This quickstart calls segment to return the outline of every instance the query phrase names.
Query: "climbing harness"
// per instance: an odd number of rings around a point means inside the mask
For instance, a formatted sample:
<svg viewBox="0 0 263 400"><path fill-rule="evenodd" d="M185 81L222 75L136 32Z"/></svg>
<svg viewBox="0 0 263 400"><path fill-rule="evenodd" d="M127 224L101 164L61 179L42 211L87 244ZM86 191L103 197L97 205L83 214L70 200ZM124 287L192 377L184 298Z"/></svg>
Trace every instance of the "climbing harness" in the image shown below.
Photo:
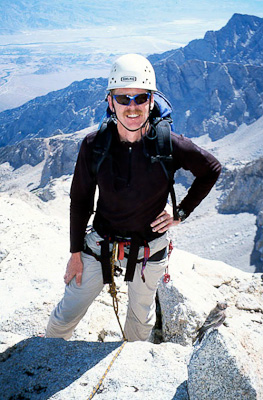
<svg viewBox="0 0 263 400"><path fill-rule="evenodd" d="M95 253L92 249L88 247L85 242L83 252L92 256L101 263L104 284L112 284L111 264L110 259L111 257L110 244L117 242L117 252L116 261L127 258L126 272L124 278L125 281L133 281L134 274L137 263L142 263L142 274L141 272L142 279L145 283L144 270L148 261L159 261L165 257L166 248L162 249L151 256L150 255L150 250L148 240L144 240L140 233L132 233L130 237L122 236L112 233L104 235L102 229L94 220L94 228L103 239L96 244L101 247L101 254L99 255ZM144 248L144 255L142 258L138 258L139 249L142 245ZM115 266L114 271L116 276L116 269L121 273L120 268ZM124 247L128 248L129 250L128 254L124 252ZM154 236L150 239L152 240L158 236Z"/></svg>
<svg viewBox="0 0 263 400"><path fill-rule="evenodd" d="M116 240L113 244L113 247L111 259L111 275L112 281L109 285L109 293L111 294L113 302L113 306L122 335L124 340L122 344L113 357L111 361L103 375L94 389L90 395L87 400L91 400L95 395L97 393L114 362L121 352L127 342L127 340L125 336L124 331L121 325L118 313L118 305L117 292L116 285L114 279L115 262L118 260L118 243Z"/></svg>

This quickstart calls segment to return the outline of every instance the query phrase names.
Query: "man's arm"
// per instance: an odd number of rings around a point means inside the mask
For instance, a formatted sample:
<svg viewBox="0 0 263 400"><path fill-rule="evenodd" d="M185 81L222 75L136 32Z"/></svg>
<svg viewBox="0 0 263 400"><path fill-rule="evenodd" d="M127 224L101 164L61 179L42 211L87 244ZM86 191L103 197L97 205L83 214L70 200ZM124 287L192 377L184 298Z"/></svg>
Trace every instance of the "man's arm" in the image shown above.
<svg viewBox="0 0 263 400"><path fill-rule="evenodd" d="M77 285L81 285L82 274L83 270L83 264L81 258L81 251L83 250L85 233L89 219L93 211L95 190L96 188L96 183L94 178L91 173L91 168L90 166L92 155L91 156L92 149L87 140L87 137L82 142L77 161L73 177L70 194L71 201L70 206L70 252L72 253L67 265L66 272L63 279L67 285L75 276Z"/></svg>
<svg viewBox="0 0 263 400"><path fill-rule="evenodd" d="M89 219L93 212L95 191L96 187L96 182L95 178L92 174L91 170L92 150L92 146L89 142L90 137L88 135L83 141L81 145L76 164L71 187L70 194L71 203L70 204L70 252L73 253L81 252L83 249L85 232Z"/></svg>
<svg viewBox="0 0 263 400"><path fill-rule="evenodd" d="M190 188L187 194L177 208L182 211L187 218L190 214L201 202L208 194L216 182L221 172L221 164L213 155L202 149L197 146L185 137L173 134L172 136L173 142L173 157L175 170L182 168L186 170L190 170L195 177L195 179ZM165 208L151 224L154 232L163 233L173 226L178 225L182 220L175 221L173 218L173 212L171 207L168 204Z"/></svg>
<svg viewBox="0 0 263 400"><path fill-rule="evenodd" d="M175 166L175 170L182 168L191 172L195 178L187 194L178 206L179 210L183 210L187 218L190 214L201 202L208 194L215 184L221 172L221 163L210 153L194 144L191 140L182 136L176 135L173 138L173 144L174 148L173 157Z"/></svg>

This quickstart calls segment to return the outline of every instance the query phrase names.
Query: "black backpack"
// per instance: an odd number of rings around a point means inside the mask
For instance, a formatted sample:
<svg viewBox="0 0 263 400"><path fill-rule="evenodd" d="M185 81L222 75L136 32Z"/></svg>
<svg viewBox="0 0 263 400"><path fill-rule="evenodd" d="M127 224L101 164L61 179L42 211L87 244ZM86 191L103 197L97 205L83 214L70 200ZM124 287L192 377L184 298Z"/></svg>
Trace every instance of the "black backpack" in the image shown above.
<svg viewBox="0 0 263 400"><path fill-rule="evenodd" d="M152 128L150 134L145 138L145 142L150 141L155 145L155 150L153 155L148 150L146 156L150 157L151 163L160 162L169 183L169 190L172 202L174 219L178 221L178 211L176 203L176 198L174 188L174 174L172 166L173 163L172 154L171 129L173 129L173 124L171 116L172 108L170 103L161 92L155 92L154 97L154 107L150 115L150 123ZM92 172L95 179L103 161L108 154L111 144L112 136L110 126L117 123L114 116L108 107L105 115L101 123L95 139L92 160ZM150 149L153 146L149 146Z"/></svg>

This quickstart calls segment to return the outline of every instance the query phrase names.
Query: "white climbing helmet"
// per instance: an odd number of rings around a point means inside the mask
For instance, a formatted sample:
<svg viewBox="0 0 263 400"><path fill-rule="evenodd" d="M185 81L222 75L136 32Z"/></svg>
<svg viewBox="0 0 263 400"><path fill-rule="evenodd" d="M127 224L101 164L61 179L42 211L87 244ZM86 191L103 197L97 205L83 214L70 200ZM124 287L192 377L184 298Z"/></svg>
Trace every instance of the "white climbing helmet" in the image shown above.
<svg viewBox="0 0 263 400"><path fill-rule="evenodd" d="M118 58L114 63L112 67L108 80L108 85L107 90L110 90L120 88L130 88L145 89L151 91L157 91L155 73L153 68L150 62L144 57L138 54L127 54Z"/></svg>

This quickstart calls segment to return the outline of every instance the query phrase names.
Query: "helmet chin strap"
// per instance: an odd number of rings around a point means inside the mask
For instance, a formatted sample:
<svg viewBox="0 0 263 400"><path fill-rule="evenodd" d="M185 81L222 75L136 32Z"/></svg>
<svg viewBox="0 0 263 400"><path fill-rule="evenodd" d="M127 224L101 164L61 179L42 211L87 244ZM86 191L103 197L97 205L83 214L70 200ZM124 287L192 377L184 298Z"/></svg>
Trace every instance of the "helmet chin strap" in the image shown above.
<svg viewBox="0 0 263 400"><path fill-rule="evenodd" d="M135 129L131 129L127 127L122 123L118 117L115 109L114 105L113 103L113 108L116 119L125 129L131 132L135 132L141 130L141 137L142 135L142 130L146 125L148 121L149 121L151 108L150 107L150 102L149 104L149 111L147 119L145 121L139 128Z"/></svg>

